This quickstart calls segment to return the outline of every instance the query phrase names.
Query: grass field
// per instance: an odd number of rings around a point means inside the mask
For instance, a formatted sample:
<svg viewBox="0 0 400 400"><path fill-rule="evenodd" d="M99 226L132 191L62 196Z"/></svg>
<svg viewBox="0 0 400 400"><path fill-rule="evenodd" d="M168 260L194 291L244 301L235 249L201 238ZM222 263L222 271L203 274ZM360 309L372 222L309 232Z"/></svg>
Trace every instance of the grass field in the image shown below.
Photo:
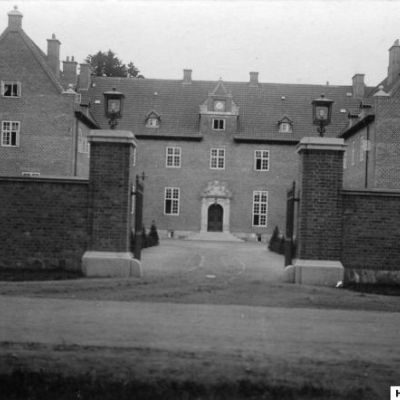
<svg viewBox="0 0 400 400"><path fill-rule="evenodd" d="M315 357L298 358L268 357L255 354L194 351L164 351L150 347L133 348L81 346L71 343L42 343L0 342L0 383L2 399L41 399L80 399L183 399L187 400L224 399L300 399L362 399L371 400L388 398L388 386L400 384L400 356L395 356L397 349L393 349L393 359L386 362L344 357L322 361ZM17 274L0 269L0 295L54 299L193 304L240 305L259 307L279 307L295 309L351 310L389 312L400 312L399 288L387 287L377 287L357 286L337 289L286 284L279 280L282 259L255 245L229 247L229 251L214 244L200 244L196 247L171 242L144 252L144 274L142 278L117 279L85 279L78 273L21 271Z"/></svg>

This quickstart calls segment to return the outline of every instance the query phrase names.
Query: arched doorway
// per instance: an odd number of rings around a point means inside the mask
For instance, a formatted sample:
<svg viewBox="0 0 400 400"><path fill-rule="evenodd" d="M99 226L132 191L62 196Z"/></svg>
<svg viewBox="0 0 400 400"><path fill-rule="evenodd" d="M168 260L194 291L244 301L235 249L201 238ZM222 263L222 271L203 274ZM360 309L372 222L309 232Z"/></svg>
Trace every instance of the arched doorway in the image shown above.
<svg viewBox="0 0 400 400"><path fill-rule="evenodd" d="M223 208L221 205L217 204L212 204L208 209L208 226L207 230L211 232L222 232L223 230Z"/></svg>

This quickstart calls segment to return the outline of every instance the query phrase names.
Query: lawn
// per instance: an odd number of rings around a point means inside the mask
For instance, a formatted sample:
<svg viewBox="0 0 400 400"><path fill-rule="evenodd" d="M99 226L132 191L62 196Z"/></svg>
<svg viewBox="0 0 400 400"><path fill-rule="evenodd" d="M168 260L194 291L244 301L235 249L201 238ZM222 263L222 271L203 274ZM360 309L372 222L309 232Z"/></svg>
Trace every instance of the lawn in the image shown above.
<svg viewBox="0 0 400 400"><path fill-rule="evenodd" d="M387 397L388 386L400 384L400 356L387 362L354 360L346 358L322 361L312 358L265 357L244 355L240 353L222 353L198 351L164 351L150 347L130 348L81 346L70 343L44 344L35 343L1 342L0 347L0 385L4 399L120 399L174 399L181 400L230 399L300 399L364 399L373 400ZM338 310L400 312L400 299L398 288L380 288L376 294L376 287L356 286L345 288L334 288L303 286L283 283L279 278L283 266L281 257L270 253L262 246L254 244L242 245L193 244L173 242L166 242L156 248L146 249L143 253L143 278L86 279L79 273L19 271L17 275L4 270L0 272L0 295L30 297L51 299L56 298L107 301L230 305Z"/></svg>

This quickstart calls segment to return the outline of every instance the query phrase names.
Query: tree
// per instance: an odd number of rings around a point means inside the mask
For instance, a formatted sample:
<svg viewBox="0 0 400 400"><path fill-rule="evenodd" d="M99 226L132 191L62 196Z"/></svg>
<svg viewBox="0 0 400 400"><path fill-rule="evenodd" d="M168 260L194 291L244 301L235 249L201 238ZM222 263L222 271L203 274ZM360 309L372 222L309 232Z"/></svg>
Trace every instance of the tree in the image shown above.
<svg viewBox="0 0 400 400"><path fill-rule="evenodd" d="M108 52L99 51L95 54L87 56L85 60L91 66L93 73L97 76L120 77L134 77L143 78L143 75L139 75L139 69L134 65L132 61L126 66L116 55L112 50L108 50Z"/></svg>

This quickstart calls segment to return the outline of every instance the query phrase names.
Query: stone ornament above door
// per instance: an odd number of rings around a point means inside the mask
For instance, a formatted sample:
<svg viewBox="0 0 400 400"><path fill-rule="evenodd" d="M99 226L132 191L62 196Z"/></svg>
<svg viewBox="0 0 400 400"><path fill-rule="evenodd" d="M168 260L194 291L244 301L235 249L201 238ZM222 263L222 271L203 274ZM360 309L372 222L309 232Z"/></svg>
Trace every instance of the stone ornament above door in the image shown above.
<svg viewBox="0 0 400 400"><path fill-rule="evenodd" d="M226 182L222 182L217 180L212 181L208 182L207 186L203 191L201 195L202 198L231 198L232 196L231 192L227 189L227 185Z"/></svg>

